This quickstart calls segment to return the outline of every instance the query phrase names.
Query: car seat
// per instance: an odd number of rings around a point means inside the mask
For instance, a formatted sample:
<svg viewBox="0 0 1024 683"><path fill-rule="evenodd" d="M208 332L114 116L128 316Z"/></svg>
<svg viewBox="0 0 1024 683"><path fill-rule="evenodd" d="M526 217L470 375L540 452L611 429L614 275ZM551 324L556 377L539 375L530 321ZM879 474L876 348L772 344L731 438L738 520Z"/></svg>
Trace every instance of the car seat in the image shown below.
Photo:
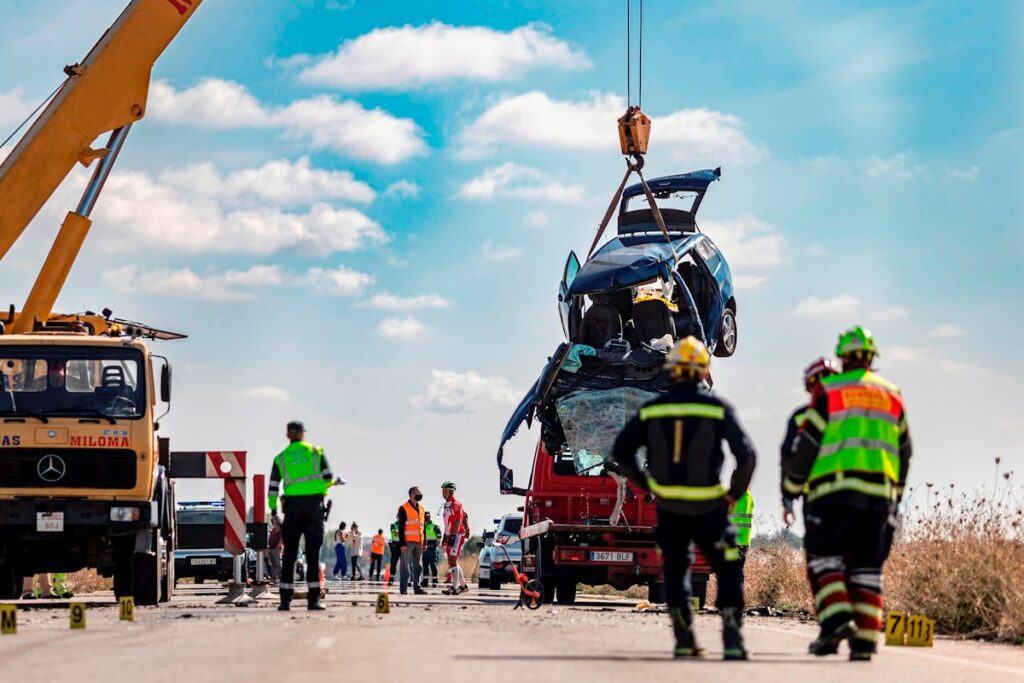
<svg viewBox="0 0 1024 683"><path fill-rule="evenodd" d="M602 350L609 340L622 338L623 326L622 319L617 309L609 301L607 295L596 294L592 297L592 304L583 317L580 339L580 343Z"/></svg>
<svg viewBox="0 0 1024 683"><path fill-rule="evenodd" d="M654 339L658 339L667 335L676 338L676 329L671 312L666 303L660 299L651 299L635 303L633 307L633 322L637 341L644 344L648 344Z"/></svg>
<svg viewBox="0 0 1024 683"><path fill-rule="evenodd" d="M128 398L128 389L123 368L119 366L105 366L102 371L100 385L95 391L95 398L103 407L105 413L117 407L117 398Z"/></svg>

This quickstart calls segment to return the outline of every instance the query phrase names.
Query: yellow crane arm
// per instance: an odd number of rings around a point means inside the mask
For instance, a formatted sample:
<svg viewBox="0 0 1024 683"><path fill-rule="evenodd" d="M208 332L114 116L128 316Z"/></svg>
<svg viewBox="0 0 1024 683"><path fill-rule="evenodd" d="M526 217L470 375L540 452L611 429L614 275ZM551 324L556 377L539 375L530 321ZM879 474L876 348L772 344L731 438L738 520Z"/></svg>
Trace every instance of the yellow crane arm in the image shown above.
<svg viewBox="0 0 1024 683"><path fill-rule="evenodd" d="M4 257L77 162L87 166L95 160L115 155L130 125L145 115L152 65L200 5L203 0L132 0L81 63L66 68L67 80L0 167L0 260ZM110 162L102 172L97 172L77 212L70 212L29 298L35 305L25 307L19 327L31 326L33 317L46 317L71 267L91 222L87 215L109 171ZM115 130L107 147L96 150L91 146L100 135Z"/></svg>

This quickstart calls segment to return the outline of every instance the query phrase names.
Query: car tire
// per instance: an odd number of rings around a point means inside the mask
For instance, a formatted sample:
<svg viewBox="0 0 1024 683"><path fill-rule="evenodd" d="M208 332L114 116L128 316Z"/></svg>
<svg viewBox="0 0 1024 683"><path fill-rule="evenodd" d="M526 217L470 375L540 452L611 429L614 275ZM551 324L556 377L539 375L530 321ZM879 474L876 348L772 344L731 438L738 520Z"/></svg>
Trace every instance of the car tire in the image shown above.
<svg viewBox="0 0 1024 683"><path fill-rule="evenodd" d="M738 339L738 331L736 313L732 306L725 306L719 326L718 336L714 352L714 355L718 357L731 357L735 352Z"/></svg>
<svg viewBox="0 0 1024 683"><path fill-rule="evenodd" d="M561 580L556 585L556 596L558 604L565 605L572 605L576 602L577 592L577 582L572 580Z"/></svg>
<svg viewBox="0 0 1024 683"><path fill-rule="evenodd" d="M194 577L193 582L198 585L199 584L203 584L205 580L203 577Z"/></svg>
<svg viewBox="0 0 1024 683"><path fill-rule="evenodd" d="M649 585L648 590L648 601L653 604L662 604L666 602L665 589L665 582L658 582Z"/></svg>
<svg viewBox="0 0 1024 683"><path fill-rule="evenodd" d="M20 598L22 586L22 579L15 570L12 564L0 558L0 600L11 600Z"/></svg>
<svg viewBox="0 0 1024 683"><path fill-rule="evenodd" d="M493 570L488 580L488 588L491 590L500 590L502 583L500 577L495 576Z"/></svg>
<svg viewBox="0 0 1024 683"><path fill-rule="evenodd" d="M478 578L478 589L483 590L490 588L490 584L488 579Z"/></svg>

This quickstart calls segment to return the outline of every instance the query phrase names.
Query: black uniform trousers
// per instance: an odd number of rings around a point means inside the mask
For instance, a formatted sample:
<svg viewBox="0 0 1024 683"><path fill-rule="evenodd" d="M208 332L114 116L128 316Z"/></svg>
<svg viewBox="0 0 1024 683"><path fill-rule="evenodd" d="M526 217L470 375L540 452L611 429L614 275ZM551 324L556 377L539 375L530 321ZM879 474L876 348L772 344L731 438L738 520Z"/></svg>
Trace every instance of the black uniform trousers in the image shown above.
<svg viewBox="0 0 1024 683"><path fill-rule="evenodd" d="M390 580L393 581L397 580L397 571L399 563L401 559L401 547L399 541L389 541L390 559Z"/></svg>
<svg viewBox="0 0 1024 683"><path fill-rule="evenodd" d="M691 542L697 546L715 573L718 581L717 607L743 607L743 577L739 553L735 543L735 531L730 525L728 514L723 508L697 514L679 514L659 507L656 539L662 552L666 602L670 610L676 608L689 612L692 593L689 568L694 559L690 550Z"/></svg>
<svg viewBox="0 0 1024 683"><path fill-rule="evenodd" d="M808 576L814 595L815 606L823 629L830 630L853 619L858 630L851 644L851 649L870 652L874 651L877 634L882 624L882 612L884 607L882 568L890 550L893 538L889 506L884 500L867 501L829 496L819 501L805 505L805 547L807 556Z"/></svg>
<svg viewBox="0 0 1024 683"><path fill-rule="evenodd" d="M301 536L305 538L306 578L307 588L319 590L319 559L324 536L323 495L293 496L283 498L284 519L282 523L282 536L284 547L279 588L283 594L285 590L294 590L294 573Z"/></svg>
<svg viewBox="0 0 1024 683"><path fill-rule="evenodd" d="M436 586L438 582L438 565L439 561L438 550L438 544L436 540L434 541L427 541L423 556L423 583L430 581Z"/></svg>

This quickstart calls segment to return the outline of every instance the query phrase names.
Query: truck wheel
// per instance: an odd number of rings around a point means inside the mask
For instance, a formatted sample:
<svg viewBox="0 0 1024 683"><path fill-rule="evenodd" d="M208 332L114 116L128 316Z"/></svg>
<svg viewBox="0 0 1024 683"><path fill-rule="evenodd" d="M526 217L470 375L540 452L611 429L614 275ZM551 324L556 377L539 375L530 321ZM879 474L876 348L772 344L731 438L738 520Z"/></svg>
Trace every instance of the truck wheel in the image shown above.
<svg viewBox="0 0 1024 683"><path fill-rule="evenodd" d="M134 553L132 560L132 595L137 606L154 606L158 604L160 596L159 560L155 554L147 553Z"/></svg>
<svg viewBox="0 0 1024 683"><path fill-rule="evenodd" d="M167 544L162 541L163 552L164 556L162 561L164 573L160 581L160 602L169 602L173 596L174 588L176 584L173 553L169 551Z"/></svg>
<svg viewBox="0 0 1024 683"><path fill-rule="evenodd" d="M555 600L555 590L556 584L555 579L541 578L540 581L544 589L544 604L552 604Z"/></svg>
<svg viewBox="0 0 1024 683"><path fill-rule="evenodd" d="M648 601L653 604L662 604L666 602L665 591L665 582L658 582L649 585L648 590Z"/></svg>
<svg viewBox="0 0 1024 683"><path fill-rule="evenodd" d="M0 566L0 600L10 600L17 599L21 596L22 579L15 570L12 564L4 560Z"/></svg>
<svg viewBox="0 0 1024 683"><path fill-rule="evenodd" d="M706 576L701 579L693 579L691 583L694 597L698 598L698 602L699 608L703 608L705 605L707 597L708 585L708 580Z"/></svg>
<svg viewBox="0 0 1024 683"><path fill-rule="evenodd" d="M132 568L132 553L128 552L120 552L115 555L115 560L116 564L113 573L113 584L115 597L119 598L133 595Z"/></svg>
<svg viewBox="0 0 1024 683"><path fill-rule="evenodd" d="M575 603L577 595L577 582L570 580L562 580L556 583L557 603L564 605L571 605Z"/></svg>

